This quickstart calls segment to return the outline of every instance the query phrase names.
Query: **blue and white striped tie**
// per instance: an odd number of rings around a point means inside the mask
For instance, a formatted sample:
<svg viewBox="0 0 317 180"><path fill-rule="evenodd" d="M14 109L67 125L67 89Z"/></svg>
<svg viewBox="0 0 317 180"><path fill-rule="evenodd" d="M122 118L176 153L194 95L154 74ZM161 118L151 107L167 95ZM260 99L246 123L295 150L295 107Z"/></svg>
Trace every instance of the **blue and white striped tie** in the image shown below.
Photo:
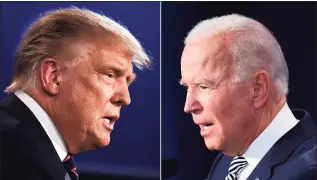
<svg viewBox="0 0 317 180"><path fill-rule="evenodd" d="M229 168L228 173L228 175L227 175L225 180L237 180L237 178L240 173L248 164L248 163L245 159L244 157L240 156L235 156L232 161Z"/></svg>

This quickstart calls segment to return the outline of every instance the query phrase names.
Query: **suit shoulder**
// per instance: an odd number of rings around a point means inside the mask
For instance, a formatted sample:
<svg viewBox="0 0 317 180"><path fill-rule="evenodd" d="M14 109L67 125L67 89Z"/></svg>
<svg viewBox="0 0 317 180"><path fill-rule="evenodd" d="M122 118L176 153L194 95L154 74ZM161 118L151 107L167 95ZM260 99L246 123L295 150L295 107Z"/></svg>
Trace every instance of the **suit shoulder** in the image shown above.
<svg viewBox="0 0 317 180"><path fill-rule="evenodd" d="M316 169L316 159L317 147L316 143L311 142L307 141L309 142L303 142L306 144L303 144L296 149L294 153L294 154L291 159L292 159L292 164L296 164L308 167L315 167Z"/></svg>
<svg viewBox="0 0 317 180"><path fill-rule="evenodd" d="M308 180L317 179L316 174L317 176L316 165L316 155L317 151L316 144L316 137L314 134L313 136L307 139L303 142L296 148L287 162L287 169L289 178L287 179L303 179Z"/></svg>
<svg viewBox="0 0 317 180"><path fill-rule="evenodd" d="M307 151L296 158L292 161L291 166L288 170L289 174L289 179L300 180L298 179L312 180L316 180L317 178L316 159L316 148L315 148L308 151Z"/></svg>
<svg viewBox="0 0 317 180"><path fill-rule="evenodd" d="M9 113L4 110L0 108L0 132L5 132L14 130L15 128L19 126L20 122L13 116L9 114Z"/></svg>

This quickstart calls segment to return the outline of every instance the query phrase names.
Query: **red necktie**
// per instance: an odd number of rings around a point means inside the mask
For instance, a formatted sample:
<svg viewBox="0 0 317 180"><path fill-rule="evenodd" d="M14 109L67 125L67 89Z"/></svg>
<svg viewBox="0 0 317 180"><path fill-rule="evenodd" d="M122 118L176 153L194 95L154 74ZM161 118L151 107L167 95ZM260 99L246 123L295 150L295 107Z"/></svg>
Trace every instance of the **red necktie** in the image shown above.
<svg viewBox="0 0 317 180"><path fill-rule="evenodd" d="M72 180L79 180L78 176L79 176L76 170L76 166L75 166L73 158L72 159L71 155L67 155L67 156L63 162L64 165L71 179Z"/></svg>

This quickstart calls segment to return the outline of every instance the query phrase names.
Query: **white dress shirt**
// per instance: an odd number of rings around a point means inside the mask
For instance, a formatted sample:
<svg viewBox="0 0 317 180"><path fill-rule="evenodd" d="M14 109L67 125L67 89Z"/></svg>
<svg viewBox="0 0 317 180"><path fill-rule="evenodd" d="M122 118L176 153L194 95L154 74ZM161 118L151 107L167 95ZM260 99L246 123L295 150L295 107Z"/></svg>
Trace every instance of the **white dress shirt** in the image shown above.
<svg viewBox="0 0 317 180"><path fill-rule="evenodd" d="M62 162L65 159L68 153L67 152L65 143L55 126L51 119L48 115L38 103L31 97L22 91L18 91L14 93L32 112L40 123L50 139L58 155Z"/></svg>
<svg viewBox="0 0 317 180"><path fill-rule="evenodd" d="M238 176L238 180L246 180L261 160L273 145L285 134L290 130L299 122L295 117L291 111L287 103L286 102L280 111L269 125L251 144L246 151L242 156L245 158L248 163L248 164L242 171Z"/></svg>

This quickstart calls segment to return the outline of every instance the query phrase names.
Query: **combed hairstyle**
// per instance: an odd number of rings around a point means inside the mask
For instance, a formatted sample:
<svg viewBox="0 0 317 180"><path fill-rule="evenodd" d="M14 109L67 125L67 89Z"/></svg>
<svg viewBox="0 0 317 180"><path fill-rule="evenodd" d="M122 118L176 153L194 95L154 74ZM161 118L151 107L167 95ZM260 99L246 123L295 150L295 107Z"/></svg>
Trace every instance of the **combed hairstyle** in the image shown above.
<svg viewBox="0 0 317 180"><path fill-rule="evenodd" d="M71 7L62 9L54 10L47 12L39 19L30 25L19 44L16 54L13 76L11 84L6 88L5 92L11 93L20 90L24 90L35 86L37 69L40 63L46 58L51 57L55 58L64 51L67 51L72 42L76 42L84 37L94 38L99 41L107 43L107 40L112 42L113 37L118 40L133 57L132 62L137 68L141 69L150 66L150 59L138 41L125 27L105 16L86 9L80 9L76 7ZM99 35L102 37L95 37Z"/></svg>
<svg viewBox="0 0 317 180"><path fill-rule="evenodd" d="M232 58L233 78L232 76L234 82L240 82L249 79L254 71L261 69L267 71L279 92L286 95L288 92L288 83L289 75L288 68L286 63L280 46L275 38L265 26L258 22L250 18L236 14L232 14L201 21L189 32L185 40L185 45L193 42L197 42L220 35L224 36L228 36L226 44L226 47Z"/></svg>

